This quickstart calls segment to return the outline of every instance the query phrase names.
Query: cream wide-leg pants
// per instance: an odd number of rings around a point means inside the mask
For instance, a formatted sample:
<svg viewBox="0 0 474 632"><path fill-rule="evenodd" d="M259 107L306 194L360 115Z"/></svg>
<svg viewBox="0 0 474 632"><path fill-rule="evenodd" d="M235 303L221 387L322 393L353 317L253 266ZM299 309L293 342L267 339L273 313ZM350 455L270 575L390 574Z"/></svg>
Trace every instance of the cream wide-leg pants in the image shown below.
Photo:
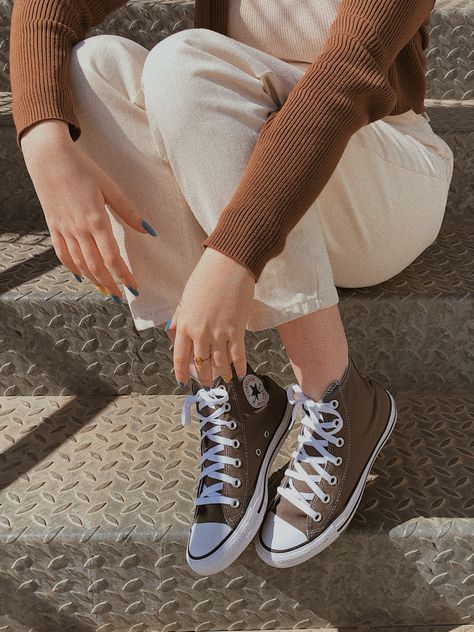
<svg viewBox="0 0 474 632"><path fill-rule="evenodd" d="M139 297L123 288L137 331L160 325L173 316L185 285L204 250L201 243L217 223L220 214L236 188L268 114L282 104L305 71L260 50L209 29L193 28L176 32L157 43L150 51L128 38L108 34L92 36L73 46L70 73L75 109L82 131L77 143L116 181L146 220L156 229L158 237L140 234L118 220L110 206L106 206L121 253L138 281ZM255 298L247 329L254 331L269 328L339 302L336 286L352 288L377 284L399 273L436 239L443 219L453 168L453 154L447 143L434 133L426 117L412 111L379 120L357 131L351 138L338 165L320 195L289 234L283 251L268 262L255 286Z"/></svg>

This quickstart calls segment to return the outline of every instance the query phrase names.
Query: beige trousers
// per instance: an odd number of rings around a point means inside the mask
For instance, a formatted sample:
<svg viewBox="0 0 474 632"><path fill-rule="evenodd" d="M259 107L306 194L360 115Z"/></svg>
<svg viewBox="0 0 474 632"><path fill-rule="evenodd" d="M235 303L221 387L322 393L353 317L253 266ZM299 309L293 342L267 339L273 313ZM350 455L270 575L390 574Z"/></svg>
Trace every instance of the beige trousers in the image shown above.
<svg viewBox="0 0 474 632"><path fill-rule="evenodd" d="M185 285L203 251L201 243L212 230L238 184L267 114L283 103L304 71L267 53L209 29L186 29L167 36L149 51L132 40L108 34L89 37L73 47L70 70L75 110L83 132L76 142L117 182L147 221L157 230L158 237L145 236L122 224L106 204L121 252L138 281L139 297L123 288L137 331L162 324L173 315ZM338 303L337 286L352 288L377 284L399 273L436 239L444 215L453 167L453 153L447 144L431 130L428 117L411 112L381 119L357 131L351 138L338 165L320 195L289 234L283 251L267 263L256 285L254 303L246 328L256 332Z"/></svg>

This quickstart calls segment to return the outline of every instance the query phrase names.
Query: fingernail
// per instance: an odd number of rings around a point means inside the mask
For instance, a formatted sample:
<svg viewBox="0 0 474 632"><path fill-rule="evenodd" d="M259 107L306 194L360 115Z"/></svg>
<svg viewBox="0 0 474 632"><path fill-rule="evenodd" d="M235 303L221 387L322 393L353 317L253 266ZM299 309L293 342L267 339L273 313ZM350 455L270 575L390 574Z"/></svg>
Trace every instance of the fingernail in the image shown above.
<svg viewBox="0 0 474 632"><path fill-rule="evenodd" d="M118 304L122 305L123 303L123 301L116 295L110 295L111 299Z"/></svg>
<svg viewBox="0 0 474 632"><path fill-rule="evenodd" d="M136 289L130 286L127 286L127 288L130 292L136 296L140 295L139 294L139 291Z"/></svg>
<svg viewBox="0 0 474 632"><path fill-rule="evenodd" d="M142 218L141 224L146 231L153 236L157 236L157 234L156 232L150 224L143 219Z"/></svg>
<svg viewBox="0 0 474 632"><path fill-rule="evenodd" d="M169 319L166 323L164 329L165 333L169 327L171 323L171 319Z"/></svg>
<svg viewBox="0 0 474 632"><path fill-rule="evenodd" d="M105 296L108 296L108 292L105 287L104 287L100 285L96 284L96 288Z"/></svg>
<svg viewBox="0 0 474 632"><path fill-rule="evenodd" d="M73 273L73 275L78 282L82 282L82 277Z"/></svg>
<svg viewBox="0 0 474 632"><path fill-rule="evenodd" d="M226 383L229 383L231 381L232 377L233 376L224 376L223 378Z"/></svg>
<svg viewBox="0 0 474 632"><path fill-rule="evenodd" d="M186 385L185 383L181 382L178 381L178 386L179 384L180 388L184 388Z"/></svg>

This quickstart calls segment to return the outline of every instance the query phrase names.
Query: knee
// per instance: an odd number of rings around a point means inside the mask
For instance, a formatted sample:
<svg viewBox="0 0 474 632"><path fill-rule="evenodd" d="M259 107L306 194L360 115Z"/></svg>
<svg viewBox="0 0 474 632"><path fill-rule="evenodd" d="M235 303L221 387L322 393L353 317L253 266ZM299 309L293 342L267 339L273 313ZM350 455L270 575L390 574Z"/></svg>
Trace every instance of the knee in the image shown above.
<svg viewBox="0 0 474 632"><path fill-rule="evenodd" d="M124 57L135 59L142 64L145 58L147 50L136 42L125 37L113 34L101 34L92 36L86 38L77 43L72 47L70 67L72 81L78 76L98 74L102 76L109 75L120 68L123 63Z"/></svg>
<svg viewBox="0 0 474 632"><path fill-rule="evenodd" d="M202 63L203 56L197 52L210 49L210 43L218 41L225 36L210 29L202 28L188 28L174 33L159 41L149 52L143 66L141 79L144 90L153 85L159 86L162 93L182 85L187 86L190 75L196 72L196 66Z"/></svg>

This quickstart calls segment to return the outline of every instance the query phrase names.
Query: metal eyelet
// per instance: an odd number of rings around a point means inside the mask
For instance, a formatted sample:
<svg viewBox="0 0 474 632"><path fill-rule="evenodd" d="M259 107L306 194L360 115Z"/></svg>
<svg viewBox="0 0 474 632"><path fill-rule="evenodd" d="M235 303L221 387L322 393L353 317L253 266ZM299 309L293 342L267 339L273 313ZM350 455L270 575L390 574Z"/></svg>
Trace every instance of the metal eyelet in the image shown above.
<svg viewBox="0 0 474 632"><path fill-rule="evenodd" d="M240 468L242 464L241 460L237 458L238 459L235 459L234 465L235 467Z"/></svg>
<svg viewBox="0 0 474 632"><path fill-rule="evenodd" d="M337 399L333 399L331 402L332 406L336 409L339 404L339 403Z"/></svg>
<svg viewBox="0 0 474 632"><path fill-rule="evenodd" d="M314 521L319 522L322 520L322 514L320 513L318 513L316 517L315 516Z"/></svg>
<svg viewBox="0 0 474 632"><path fill-rule="evenodd" d="M257 448L256 451L256 455L259 456L260 456L262 452L261 453L261 449Z"/></svg>
<svg viewBox="0 0 474 632"><path fill-rule="evenodd" d="M226 410L229 411L231 408L231 406L229 402L226 402L224 405L226 406Z"/></svg>
<svg viewBox="0 0 474 632"><path fill-rule="evenodd" d="M234 439L233 446L235 448L239 448L240 446L240 441L236 439L235 441Z"/></svg>
<svg viewBox="0 0 474 632"><path fill-rule="evenodd" d="M332 477L329 482L330 485L334 485L333 486L337 484L338 480L336 476L332 476Z"/></svg>
<svg viewBox="0 0 474 632"><path fill-rule="evenodd" d="M236 508L240 506L240 501L238 499L234 499L232 505L232 507Z"/></svg>
<svg viewBox="0 0 474 632"><path fill-rule="evenodd" d="M338 466L340 466L342 463L342 459L341 457L337 457L336 462L335 460L335 465Z"/></svg>
<svg viewBox="0 0 474 632"><path fill-rule="evenodd" d="M344 444L344 440L341 436L339 439L338 437L338 440L336 444L338 447L342 447Z"/></svg>
<svg viewBox="0 0 474 632"><path fill-rule="evenodd" d="M231 430L235 430L237 427L237 422L236 424L235 420L231 420L231 425L230 423L229 427Z"/></svg>
<svg viewBox="0 0 474 632"><path fill-rule="evenodd" d="M233 487L237 488L241 486L241 480L236 478L232 484L233 484Z"/></svg>
<svg viewBox="0 0 474 632"><path fill-rule="evenodd" d="M264 437L267 438L268 438L270 433L268 432L270 431L265 431L264 433Z"/></svg>
<svg viewBox="0 0 474 632"><path fill-rule="evenodd" d="M330 501L330 496L326 494L325 499L322 499L322 501L324 504L328 504Z"/></svg>

